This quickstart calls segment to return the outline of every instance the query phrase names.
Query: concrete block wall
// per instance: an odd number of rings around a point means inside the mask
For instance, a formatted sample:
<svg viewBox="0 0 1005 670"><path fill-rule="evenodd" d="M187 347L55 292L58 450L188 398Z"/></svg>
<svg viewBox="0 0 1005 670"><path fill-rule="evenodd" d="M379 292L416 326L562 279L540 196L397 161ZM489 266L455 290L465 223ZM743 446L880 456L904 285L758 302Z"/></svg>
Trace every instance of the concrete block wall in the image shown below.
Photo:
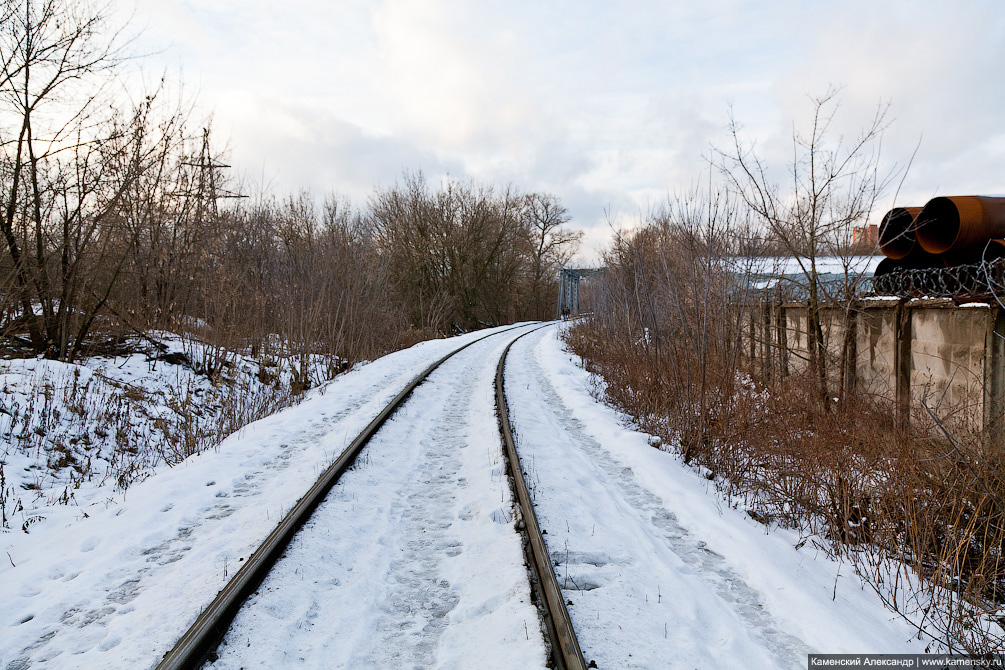
<svg viewBox="0 0 1005 670"><path fill-rule="evenodd" d="M903 300L877 299L859 301L850 306L828 305L821 307L821 318L831 383L851 385L886 401L906 419L912 407L919 408L924 403L948 423L971 429L982 427L998 431L1005 401L1005 310L982 303L960 306L948 300ZM747 323L745 348L765 372L784 375L799 372L809 364L808 331L808 309L805 303L754 305ZM843 376L841 372L840 361L846 362Z"/></svg>
<svg viewBox="0 0 1005 670"><path fill-rule="evenodd" d="M856 365L857 383L865 392L889 400L892 404L897 398L897 376L898 312L887 305L880 304L868 309L863 309L858 313L856 339L857 358Z"/></svg>
<svg viewBox="0 0 1005 670"><path fill-rule="evenodd" d="M990 362L986 349L986 340L990 307L912 309L910 364L910 402L919 406L923 401L928 407L939 408L952 415L953 420L970 424L970 428L978 427L984 423L984 386Z"/></svg>

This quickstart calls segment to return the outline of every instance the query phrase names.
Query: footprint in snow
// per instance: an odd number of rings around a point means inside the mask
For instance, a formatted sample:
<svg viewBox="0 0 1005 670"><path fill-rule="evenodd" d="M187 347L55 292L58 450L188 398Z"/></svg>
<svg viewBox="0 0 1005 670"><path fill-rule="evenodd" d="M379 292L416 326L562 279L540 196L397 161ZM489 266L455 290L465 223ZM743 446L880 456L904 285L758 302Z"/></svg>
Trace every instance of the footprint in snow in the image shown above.
<svg viewBox="0 0 1005 670"><path fill-rule="evenodd" d="M493 522L500 524L507 524L511 522L513 518L510 510L509 510L500 507L493 510L490 515Z"/></svg>

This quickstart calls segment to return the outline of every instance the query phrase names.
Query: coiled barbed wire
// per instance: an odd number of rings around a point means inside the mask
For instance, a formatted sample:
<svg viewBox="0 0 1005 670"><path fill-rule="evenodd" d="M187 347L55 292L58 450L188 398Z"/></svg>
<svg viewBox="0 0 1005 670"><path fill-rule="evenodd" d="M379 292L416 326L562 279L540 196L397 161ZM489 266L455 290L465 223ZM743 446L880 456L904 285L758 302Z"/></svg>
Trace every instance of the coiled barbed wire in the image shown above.
<svg viewBox="0 0 1005 670"><path fill-rule="evenodd" d="M915 297L941 297L962 300L1000 300L1005 298L1005 258L968 265L960 265L942 268L926 269L898 269L886 274L873 278L873 293L882 296Z"/></svg>

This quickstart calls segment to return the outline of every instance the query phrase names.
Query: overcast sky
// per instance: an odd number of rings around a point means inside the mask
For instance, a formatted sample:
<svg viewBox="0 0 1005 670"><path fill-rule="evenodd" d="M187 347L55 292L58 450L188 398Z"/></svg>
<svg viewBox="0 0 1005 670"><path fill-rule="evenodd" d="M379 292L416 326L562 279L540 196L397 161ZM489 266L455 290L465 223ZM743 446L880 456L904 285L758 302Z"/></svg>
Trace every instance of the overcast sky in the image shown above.
<svg viewBox="0 0 1005 670"><path fill-rule="evenodd" d="M434 181L443 175L558 194L587 236L587 257L610 237L609 218L628 223L672 193L707 178L709 147L725 145L730 111L783 179L794 125L802 128L811 109L808 97L842 86L834 133L852 135L869 123L878 104L889 103L892 122L883 139L883 161L904 166L921 143L895 204L919 206L935 195L1005 194L1005 3L1000 0L676 0L627 2L520 0L137 0L131 26L142 31L135 50L157 53L144 59L145 70L181 78L204 114L212 111L216 136L227 142L235 172L280 194L305 188L343 193L362 205L374 187L392 185L404 172L421 170ZM875 219L894 204L891 190Z"/></svg>

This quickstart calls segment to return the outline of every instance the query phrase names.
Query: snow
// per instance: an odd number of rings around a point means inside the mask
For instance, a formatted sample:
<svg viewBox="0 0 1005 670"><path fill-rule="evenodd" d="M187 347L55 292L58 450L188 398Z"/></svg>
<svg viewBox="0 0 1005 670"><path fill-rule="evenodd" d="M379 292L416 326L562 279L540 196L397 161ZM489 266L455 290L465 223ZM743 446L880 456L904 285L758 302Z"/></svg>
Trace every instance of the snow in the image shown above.
<svg viewBox="0 0 1005 670"><path fill-rule="evenodd" d="M425 342L360 367L313 391L305 402L250 425L223 442L217 450L205 452L129 488L123 496L98 497L79 506L54 506L46 510L46 518L28 527L28 534L17 529L0 534L5 560L0 563L0 667L113 668L153 667L224 583L324 469L401 388L427 365L464 342L485 335L481 332L450 339Z"/></svg>
<svg viewBox="0 0 1005 670"><path fill-rule="evenodd" d="M625 428L625 418L593 400L589 376L562 347L553 328L528 336L514 346L506 372L508 399L522 461L534 488L535 505L563 588L584 655L603 668L652 668L735 667L739 658L745 668L805 667L807 653L922 653L922 644L912 640L911 626L883 608L872 591L861 583L848 566L839 565L808 548L794 549L800 538L779 528L766 535L764 527L721 501L707 481L670 454L651 447L647 435Z"/></svg>
<svg viewBox="0 0 1005 670"><path fill-rule="evenodd" d="M779 529L771 532L719 500L707 481L627 427L625 417L593 400L590 377L562 347L556 326L531 333L514 346L506 372L507 392L522 460L585 654L602 668L805 667L807 652L921 652L909 626L887 611L853 573ZM544 648L529 592L492 405L492 377L497 356L517 330L472 346L428 379L371 444L288 549L286 558L235 623L215 667L545 667ZM46 509L45 520L0 534L4 554L0 572L0 668L151 668L315 478L406 383L433 360L486 331L421 344L362 366L309 393L307 400L244 428L215 449L156 472L124 493Z"/></svg>
<svg viewBox="0 0 1005 670"><path fill-rule="evenodd" d="M843 274L846 270L853 274L872 274L885 256L852 256L848 257L828 256L818 256L815 260L817 272L821 274ZM800 259L789 257L776 257L744 258L741 262L741 267L749 267L752 272L785 275L801 274ZM802 263L808 266L809 259L803 256Z"/></svg>
<svg viewBox="0 0 1005 670"><path fill-rule="evenodd" d="M543 668L546 653L526 576L520 539L513 527L512 503L494 419L493 381L496 361L511 334L479 343L447 362L413 393L406 404L363 450L360 467L346 474L263 584L258 593L239 614L220 649L214 668L273 668L277 667L356 668L442 667L453 668Z"/></svg>
<svg viewBox="0 0 1005 670"><path fill-rule="evenodd" d="M189 338L158 332L152 334L165 349L157 350L145 340L131 345L139 350L124 355L92 357L77 364L41 359L0 360L0 471L4 484L0 499L5 527L27 527L47 518L66 515L65 504L85 508L109 498L120 501L123 491L161 467L180 462L189 455L215 446L226 433L227 425L240 425L295 402L289 391L292 362L271 356L260 361L234 354L228 355L229 365L215 378L194 371L198 364L222 353Z"/></svg>

